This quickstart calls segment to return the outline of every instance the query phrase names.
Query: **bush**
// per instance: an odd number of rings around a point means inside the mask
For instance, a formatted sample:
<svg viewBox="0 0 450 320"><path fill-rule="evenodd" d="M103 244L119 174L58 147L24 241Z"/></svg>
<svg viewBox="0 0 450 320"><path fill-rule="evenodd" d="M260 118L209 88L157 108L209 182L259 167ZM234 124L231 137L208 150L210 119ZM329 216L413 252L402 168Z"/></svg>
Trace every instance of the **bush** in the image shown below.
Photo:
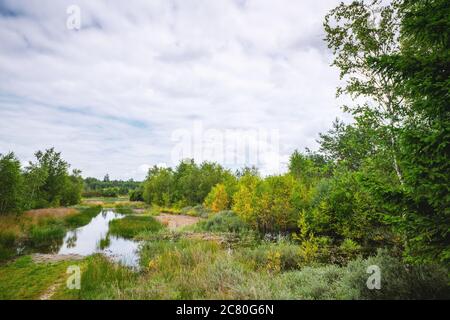
<svg viewBox="0 0 450 320"><path fill-rule="evenodd" d="M449 287L447 283L448 279L447 275L449 271L436 265L405 265L401 259L389 255L386 250L379 250L376 256L365 259L357 259L349 263L346 269L347 270L342 279L343 290L349 289L356 294L351 298L360 299L450 299L450 294ZM367 268L373 265L379 266L381 273L381 290L368 290L366 283L368 277Z"/></svg>
<svg viewBox="0 0 450 320"><path fill-rule="evenodd" d="M276 243L272 243L264 242L260 245L253 248L244 248L239 251L239 260L250 267L255 270L282 271L298 269L302 262L302 258L299 246L285 241L283 241Z"/></svg>
<svg viewBox="0 0 450 320"><path fill-rule="evenodd" d="M190 206L182 208L180 211L181 214L193 216L198 217L207 218L210 213L210 210L206 208L202 205L199 205L195 206Z"/></svg>
<svg viewBox="0 0 450 320"><path fill-rule="evenodd" d="M250 230L249 226L239 217L235 213L231 211L223 211L214 215L208 219L204 221L200 221L196 226L197 230L212 232L232 232L237 233L244 232Z"/></svg>

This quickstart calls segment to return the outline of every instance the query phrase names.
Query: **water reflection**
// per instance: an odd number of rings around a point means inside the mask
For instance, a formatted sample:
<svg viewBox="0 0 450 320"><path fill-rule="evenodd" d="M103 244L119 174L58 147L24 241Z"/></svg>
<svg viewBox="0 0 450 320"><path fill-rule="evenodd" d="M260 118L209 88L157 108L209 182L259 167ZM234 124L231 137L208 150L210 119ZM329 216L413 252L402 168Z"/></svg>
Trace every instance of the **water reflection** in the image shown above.
<svg viewBox="0 0 450 320"><path fill-rule="evenodd" d="M129 266L137 267L139 261L138 252L139 242L108 235L109 226L109 222L115 219L119 219L125 216L110 210L103 210L100 214L95 217L85 226L76 229L67 233L62 244L57 253L60 254L77 254L85 256L97 253L102 253L110 257L114 260Z"/></svg>

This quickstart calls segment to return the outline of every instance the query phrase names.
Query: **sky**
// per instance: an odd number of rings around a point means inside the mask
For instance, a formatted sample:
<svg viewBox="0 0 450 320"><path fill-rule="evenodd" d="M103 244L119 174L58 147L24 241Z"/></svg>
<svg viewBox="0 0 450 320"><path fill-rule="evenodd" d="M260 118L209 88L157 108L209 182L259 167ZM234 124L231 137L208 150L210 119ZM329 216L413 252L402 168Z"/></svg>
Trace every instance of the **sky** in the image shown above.
<svg viewBox="0 0 450 320"><path fill-rule="evenodd" d="M216 161L231 169L254 164L266 175L284 172L290 154L296 149L317 149L318 133L327 131L336 117L345 118L340 109L342 102L335 98L336 87L340 84L338 71L331 67L332 55L324 42L323 19L326 13L339 4L339 0L178 0L77 1L31 0L0 0L0 153L13 151L24 164L31 160L35 151L53 147L75 168L82 169L82 175L101 178L107 173L114 179L143 179L151 165L174 166L182 159L192 157L197 161Z"/></svg>

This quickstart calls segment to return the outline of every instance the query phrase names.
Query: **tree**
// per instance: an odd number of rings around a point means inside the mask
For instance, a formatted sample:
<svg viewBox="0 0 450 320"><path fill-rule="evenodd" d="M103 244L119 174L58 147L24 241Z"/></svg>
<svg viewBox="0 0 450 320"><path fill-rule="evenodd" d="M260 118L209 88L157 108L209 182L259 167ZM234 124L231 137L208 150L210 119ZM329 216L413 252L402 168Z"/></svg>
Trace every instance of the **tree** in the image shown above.
<svg viewBox="0 0 450 320"><path fill-rule="evenodd" d="M211 209L213 212L217 212L222 211L229 208L229 198L224 184L219 183L211 189L210 193L208 195L205 199L204 204L207 208Z"/></svg>
<svg viewBox="0 0 450 320"><path fill-rule="evenodd" d="M433 261L450 262L450 200L448 184L450 180L450 100L449 96L450 60L450 8L446 0L417 1L406 0L394 2L401 18L400 29L401 52L386 53L371 60L373 66L378 72L379 77L386 78L397 87L397 92L406 99L407 110L399 136L400 150L400 161L404 175L404 189L402 195L396 197L397 210L403 212L402 217L392 217L406 237L407 254L416 261Z"/></svg>
<svg viewBox="0 0 450 320"><path fill-rule="evenodd" d="M370 123L377 138L378 152L384 153L384 158L390 160L392 169L396 173L399 183L403 184L403 175L399 163L398 131L403 119L405 111L402 97L398 91L398 83L378 72L372 61L380 56L398 53L400 49L399 35L398 12L395 6L382 4L382 0L364 1L360 0L347 4L342 3L326 16L324 24L326 35L325 39L329 48L333 50L334 58L333 65L340 69L340 77L345 81L345 85L338 88L337 95L348 94L353 98L368 98L364 103L357 103L352 106L344 106L344 110L350 112L356 119L358 124L363 127L365 123Z"/></svg>
<svg viewBox="0 0 450 320"><path fill-rule="evenodd" d="M143 197L146 203L153 204L163 206L167 206L171 204L175 196L174 183L174 174L171 168L162 168L155 166L149 170L147 177L144 183Z"/></svg>
<svg viewBox="0 0 450 320"><path fill-rule="evenodd" d="M68 206L78 204L81 200L81 195L83 187L83 179L81 176L81 171L75 169L70 176L67 176L61 198L61 205Z"/></svg>
<svg viewBox="0 0 450 320"><path fill-rule="evenodd" d="M5 155L0 154L0 214L3 214L12 212L16 212L21 210L21 198L22 194L23 178L21 174L21 166L19 160L15 157L14 153L11 152Z"/></svg>
<svg viewBox="0 0 450 320"><path fill-rule="evenodd" d="M323 176L327 175L328 168L327 166L327 162L323 156L319 154L311 152L307 149L305 154L300 153L296 149L290 157L288 166L290 174L293 176L304 184L310 186Z"/></svg>

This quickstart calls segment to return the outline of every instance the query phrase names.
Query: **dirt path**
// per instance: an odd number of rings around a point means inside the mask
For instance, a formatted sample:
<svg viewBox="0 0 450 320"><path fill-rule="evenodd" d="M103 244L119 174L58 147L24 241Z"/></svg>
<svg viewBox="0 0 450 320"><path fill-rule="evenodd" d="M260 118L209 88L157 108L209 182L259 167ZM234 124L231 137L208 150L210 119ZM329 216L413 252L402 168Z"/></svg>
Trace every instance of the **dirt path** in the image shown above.
<svg viewBox="0 0 450 320"><path fill-rule="evenodd" d="M184 215L175 215L171 214L162 213L159 215L154 217L163 224L167 226L170 230L174 230L179 228L197 223L200 219L201 218Z"/></svg>

